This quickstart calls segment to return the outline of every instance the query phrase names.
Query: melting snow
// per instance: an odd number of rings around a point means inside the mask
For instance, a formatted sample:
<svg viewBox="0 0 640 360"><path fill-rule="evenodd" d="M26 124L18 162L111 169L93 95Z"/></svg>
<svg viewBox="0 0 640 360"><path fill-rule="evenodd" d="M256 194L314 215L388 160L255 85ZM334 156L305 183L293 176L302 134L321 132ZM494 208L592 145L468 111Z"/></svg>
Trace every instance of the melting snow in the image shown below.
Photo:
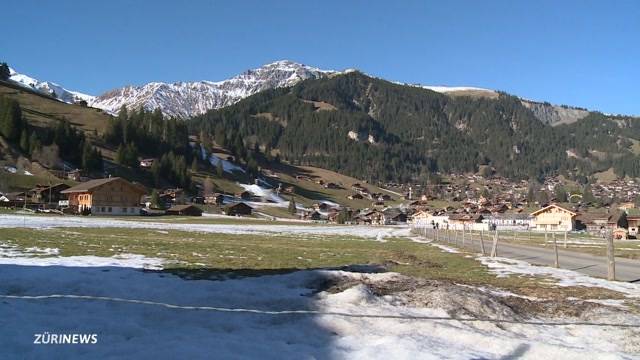
<svg viewBox="0 0 640 360"><path fill-rule="evenodd" d="M109 267L89 268L8 266L0 265L0 310L4 327L11 330L0 336L0 346L4 355L26 358L68 358L77 357L110 358L205 358L213 356L221 358L264 358L283 359L294 358L427 359L450 358L459 359L502 358L555 359L616 358L628 356L634 350L632 336L626 329L572 325L560 326L545 326L518 323L497 325L489 322L463 322L451 319L443 309L399 306L392 295L378 297L364 285L358 285L337 293L314 292L314 286L330 279L372 280L389 278L390 274L361 274L337 271L301 271L288 274L234 279L222 281L186 280L170 274ZM33 345L33 333L98 333L98 344L90 346L55 346Z"/></svg>
<svg viewBox="0 0 640 360"><path fill-rule="evenodd" d="M538 266L532 265L524 261L498 257L494 258L488 257L479 257L478 259L492 271L499 276L506 276L514 274L537 276L546 276L554 278L559 286L574 286L597 287L607 289L625 294L629 297L637 298L640 297L640 284L605 280L588 276L575 271L542 266Z"/></svg>
<svg viewBox="0 0 640 360"><path fill-rule="evenodd" d="M93 217L41 216L23 216L2 214L0 218L0 228L19 228L24 227L38 229L74 227L87 228L138 228L160 230L174 230L200 232L238 234L271 234L310 235L314 234L344 236L351 236L378 239L382 237L404 237L410 234L409 228L404 226L382 226L376 227L337 225L324 225L320 226L298 225L243 224L203 224L169 223L146 221L133 221L108 218Z"/></svg>
<svg viewBox="0 0 640 360"><path fill-rule="evenodd" d="M86 267L105 267L103 266L154 269L162 269L165 259L146 257L142 255L130 254L121 254L110 257L102 257L86 255L82 256L73 256L65 257L59 256L59 249L53 248L47 248L31 247L22 249L14 245L0 243L0 265L44 266Z"/></svg>

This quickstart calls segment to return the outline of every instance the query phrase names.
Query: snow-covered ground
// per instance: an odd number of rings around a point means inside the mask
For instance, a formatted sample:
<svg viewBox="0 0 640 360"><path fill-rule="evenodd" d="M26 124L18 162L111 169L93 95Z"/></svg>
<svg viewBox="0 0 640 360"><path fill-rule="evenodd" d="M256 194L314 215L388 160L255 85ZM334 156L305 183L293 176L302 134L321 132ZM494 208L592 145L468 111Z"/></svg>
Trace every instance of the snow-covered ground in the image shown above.
<svg viewBox="0 0 640 360"><path fill-rule="evenodd" d="M521 320L496 317L497 321L468 321L468 316L451 317L443 308L412 305L400 292L377 296L367 284L402 281L402 277L393 273L360 273L332 270L309 270L276 275L218 280L188 280L170 273L142 270L150 264L162 265L162 260L133 255L107 258L89 257L59 257L57 249L4 247L0 252L0 324L5 331L0 331L0 358L248 358L273 359L328 358L389 359L472 359L514 358L537 359L632 358L640 353L637 330L626 327L585 325L576 323L579 319L564 319L562 324L552 324L536 318ZM97 345L55 345L33 344L35 334L97 334ZM640 325L638 316L595 312L589 322ZM337 282L354 284L333 292L319 291L324 284ZM478 291L500 297L516 295L479 287ZM619 303L604 302L607 306L620 307Z"/></svg>
<svg viewBox="0 0 640 360"><path fill-rule="evenodd" d="M228 173L232 173L236 171L244 173L245 171L243 168L227 160L222 159L212 154L209 158L209 162L213 165L211 166L217 167L219 162L222 162L223 170L223 171Z"/></svg>
<svg viewBox="0 0 640 360"><path fill-rule="evenodd" d="M88 267L122 267L152 269L158 270L163 268L163 264L167 261L159 258L152 258L134 254L118 254L111 257L102 257L89 255L81 256L73 256L65 257L59 256L59 249L53 248L42 248L34 247L22 249L15 245L10 245L0 242L0 265L46 266Z"/></svg>
<svg viewBox="0 0 640 360"><path fill-rule="evenodd" d="M560 286L573 286L596 287L602 288L622 293L629 297L636 298L640 298L640 284L627 282L613 281L592 277L575 271L564 269L560 269L544 266L536 266L524 261L498 257L479 257L478 259L494 273L498 276L520 275L543 276L549 277L555 279L554 283Z"/></svg>
<svg viewBox="0 0 640 360"><path fill-rule="evenodd" d="M275 235L279 234L302 235L325 235L352 236L368 238L374 238L380 240L386 237L403 237L409 235L409 228L402 226L383 226L377 227L324 225L320 226L298 225L242 224L197 224L123 220L109 218L65 216L23 216L2 214L0 218L0 228L30 228L37 229L75 227L82 228L137 228L202 232L213 233L244 234L256 234Z"/></svg>
<svg viewBox="0 0 640 360"><path fill-rule="evenodd" d="M500 324L451 320L445 311L437 308L420 308L401 305L393 295L377 297L364 285L357 285L339 293L314 292L315 287L331 278L382 280L390 278L393 274L362 274L338 271L300 271L289 274L245 278L221 281L187 280L166 273L146 272L128 268L42 267L0 265L0 311L4 329L12 329L0 337L0 347L5 355L27 357L66 357L70 356L148 358L202 358L214 356L221 358L352 358L409 359L448 358L461 359L511 356L534 359L545 358L581 359L588 358L620 358L634 343L625 329L576 325L544 326L529 324ZM98 334L98 343L94 345L33 345L34 334L46 332L51 334L70 333Z"/></svg>

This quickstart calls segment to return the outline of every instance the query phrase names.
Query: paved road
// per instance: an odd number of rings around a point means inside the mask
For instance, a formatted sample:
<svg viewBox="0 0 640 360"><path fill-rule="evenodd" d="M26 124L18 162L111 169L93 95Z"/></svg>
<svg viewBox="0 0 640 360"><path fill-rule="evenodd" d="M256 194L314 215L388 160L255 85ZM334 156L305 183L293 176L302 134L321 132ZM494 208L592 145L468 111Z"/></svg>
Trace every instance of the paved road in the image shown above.
<svg viewBox="0 0 640 360"><path fill-rule="evenodd" d="M606 257L559 249L559 262L561 268L577 271L589 275L603 278L607 278L607 266ZM510 244L502 242L498 244L498 256L524 261L538 265L554 266L555 258L553 248L546 248L522 245L518 244ZM615 257L616 280L640 283L640 261ZM485 248L487 255L490 254L492 241L485 237ZM474 250L480 252L480 244L477 236L474 236L473 245ZM439 243L450 246L454 245L440 239ZM466 248L471 248L468 237L465 241ZM458 245L461 245L461 236L458 237Z"/></svg>

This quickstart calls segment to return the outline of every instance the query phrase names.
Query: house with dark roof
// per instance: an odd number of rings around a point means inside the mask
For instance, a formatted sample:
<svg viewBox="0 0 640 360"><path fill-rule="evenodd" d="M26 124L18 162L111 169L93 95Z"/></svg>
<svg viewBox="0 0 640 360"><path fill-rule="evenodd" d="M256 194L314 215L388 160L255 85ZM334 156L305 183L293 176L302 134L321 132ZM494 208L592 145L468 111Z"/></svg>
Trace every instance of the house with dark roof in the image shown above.
<svg viewBox="0 0 640 360"><path fill-rule="evenodd" d="M251 215L253 208L250 206L242 202L231 204L225 206L224 211L226 215L233 216Z"/></svg>
<svg viewBox="0 0 640 360"><path fill-rule="evenodd" d="M71 187L67 184L61 183L51 185L38 185L34 188L29 191L30 201L34 203L56 203L66 197L60 192Z"/></svg>
<svg viewBox="0 0 640 360"><path fill-rule="evenodd" d="M600 236L604 232L608 230L612 230L617 228L617 221L619 217L619 214L601 213L581 213L576 216L575 220L575 224L576 230L585 230L590 233L594 235Z"/></svg>
<svg viewBox="0 0 640 360"><path fill-rule="evenodd" d="M197 206L189 204L190 205L174 205L165 211L167 215L193 216L202 216L203 210Z"/></svg>
<svg viewBox="0 0 640 360"><path fill-rule="evenodd" d="M74 213L101 215L139 215L141 207L141 198L146 193L146 189L142 186L118 177L107 178L91 180L77 185L60 192L68 197L69 201L69 206Z"/></svg>
<svg viewBox="0 0 640 360"><path fill-rule="evenodd" d="M630 208L625 211L626 219L626 223L628 231L628 236L633 239L637 238L638 236L640 225L640 209Z"/></svg>
<svg viewBox="0 0 640 360"><path fill-rule="evenodd" d="M407 222L407 216L404 212L397 208L388 208L382 211L383 217L383 222L385 225L405 223Z"/></svg>

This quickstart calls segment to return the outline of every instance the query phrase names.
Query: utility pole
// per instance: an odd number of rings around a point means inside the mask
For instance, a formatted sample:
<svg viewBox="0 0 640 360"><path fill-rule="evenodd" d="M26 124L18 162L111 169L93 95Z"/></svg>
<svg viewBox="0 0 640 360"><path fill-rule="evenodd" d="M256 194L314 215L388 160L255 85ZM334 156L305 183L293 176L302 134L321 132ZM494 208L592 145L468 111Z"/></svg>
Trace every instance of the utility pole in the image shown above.
<svg viewBox="0 0 640 360"><path fill-rule="evenodd" d="M608 274L607 279L611 281L615 281L615 263L614 250L613 237L613 233L612 231L608 233L607 246L607 256L608 270Z"/></svg>
<svg viewBox="0 0 640 360"><path fill-rule="evenodd" d="M49 184L49 195L48 200L49 206L47 207L48 209L52 201L52 188L51 177L51 173L49 172L48 180Z"/></svg>
<svg viewBox="0 0 640 360"><path fill-rule="evenodd" d="M556 239L556 235L555 231L552 235L553 242L555 255L555 261L554 266L557 268L559 268L559 257L557 243Z"/></svg>

